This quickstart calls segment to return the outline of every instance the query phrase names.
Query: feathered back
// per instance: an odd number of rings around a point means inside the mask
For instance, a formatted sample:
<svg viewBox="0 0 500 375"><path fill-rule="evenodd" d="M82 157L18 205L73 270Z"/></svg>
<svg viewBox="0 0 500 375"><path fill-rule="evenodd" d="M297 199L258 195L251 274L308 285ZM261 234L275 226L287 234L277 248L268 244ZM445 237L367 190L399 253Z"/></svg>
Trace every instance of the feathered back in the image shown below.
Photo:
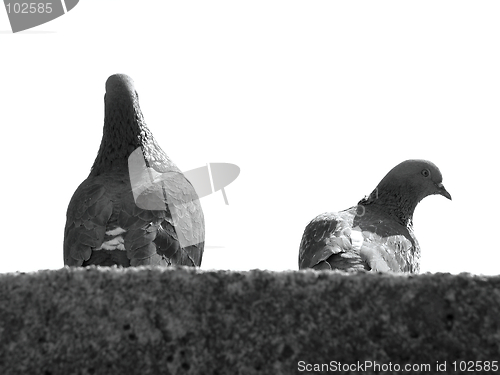
<svg viewBox="0 0 500 375"><path fill-rule="evenodd" d="M204 217L198 197L192 185L160 147L145 123L132 80L126 75L119 74L109 77L106 83L104 133L99 150L88 177L76 190L68 206L64 245L64 264L81 266L90 264L131 266L140 265L161 265L178 264L196 266L201 264L204 245Z"/></svg>
<svg viewBox="0 0 500 375"><path fill-rule="evenodd" d="M337 213L325 213L312 220L305 229L299 249L299 268L358 270L362 269L380 271L409 272L419 272L420 247L412 229L413 213L418 203L428 195L439 194L451 200L451 196L443 186L441 172L433 163L424 160L407 160L394 167L381 181L369 196L359 201L358 205Z"/></svg>

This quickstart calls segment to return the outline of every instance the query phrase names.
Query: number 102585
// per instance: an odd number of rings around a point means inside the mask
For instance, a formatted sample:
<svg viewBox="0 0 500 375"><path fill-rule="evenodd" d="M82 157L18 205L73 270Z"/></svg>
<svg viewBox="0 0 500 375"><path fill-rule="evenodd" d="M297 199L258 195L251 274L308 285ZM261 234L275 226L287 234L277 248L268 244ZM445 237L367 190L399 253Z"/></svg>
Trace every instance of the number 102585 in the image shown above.
<svg viewBox="0 0 500 375"><path fill-rule="evenodd" d="M453 371L465 372L468 371L476 372L474 371L481 372L488 372L490 371L497 372L499 369L498 361L452 361Z"/></svg>
<svg viewBox="0 0 500 375"><path fill-rule="evenodd" d="M44 3L41 2L37 3L12 3L14 4L8 3L6 4L7 12L10 13L23 14L46 13L52 13L52 3Z"/></svg>

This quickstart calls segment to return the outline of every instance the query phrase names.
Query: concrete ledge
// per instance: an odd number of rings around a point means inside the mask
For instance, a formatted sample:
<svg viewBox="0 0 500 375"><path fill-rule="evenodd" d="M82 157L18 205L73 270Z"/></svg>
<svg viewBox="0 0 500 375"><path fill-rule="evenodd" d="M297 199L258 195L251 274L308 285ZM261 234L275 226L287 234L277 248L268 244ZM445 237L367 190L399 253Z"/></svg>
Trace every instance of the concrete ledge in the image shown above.
<svg viewBox="0 0 500 375"><path fill-rule="evenodd" d="M184 268L170 269L145 268L131 269L108 269L104 268L66 269L25 274L0 274L0 374L7 374L276 374L311 373L323 363L333 373L334 366L371 363L386 368L358 368L351 373L400 373L405 364L432 366L430 373L436 372L436 364L446 363L446 373L455 373L452 361L500 361L500 277L482 277L466 275L432 274L409 276L302 271L277 273L262 271L240 272L210 272Z"/></svg>

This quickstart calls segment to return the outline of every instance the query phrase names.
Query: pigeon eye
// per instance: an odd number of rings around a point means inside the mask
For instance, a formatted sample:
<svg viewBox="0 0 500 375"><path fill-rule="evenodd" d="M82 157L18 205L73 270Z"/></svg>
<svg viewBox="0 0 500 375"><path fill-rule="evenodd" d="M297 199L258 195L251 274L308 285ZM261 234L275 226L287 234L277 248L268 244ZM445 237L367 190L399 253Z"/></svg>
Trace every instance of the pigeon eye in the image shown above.
<svg viewBox="0 0 500 375"><path fill-rule="evenodd" d="M428 177L430 176L430 171L427 169L423 169L421 172L422 175L427 178Z"/></svg>

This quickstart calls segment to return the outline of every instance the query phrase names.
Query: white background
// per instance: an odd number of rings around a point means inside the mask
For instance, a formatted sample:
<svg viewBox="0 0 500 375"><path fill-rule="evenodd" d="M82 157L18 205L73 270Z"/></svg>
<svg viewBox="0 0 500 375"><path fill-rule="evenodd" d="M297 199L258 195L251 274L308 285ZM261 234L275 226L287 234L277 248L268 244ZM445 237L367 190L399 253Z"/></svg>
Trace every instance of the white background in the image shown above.
<svg viewBox="0 0 500 375"><path fill-rule="evenodd" d="M156 139L181 170L189 170L215 161L238 164L242 174L226 188L229 204L225 206L221 191L201 199L206 221L206 249L201 269L297 269L298 248L305 225L319 213L346 209L371 192L383 176L397 163L410 158L428 159L439 165L453 202L439 196L428 197L417 207L413 225L422 249L421 272L499 274L498 132L500 117L500 4L495 1L244 1L83 1L62 17L25 32L12 34L6 12L0 8L0 102L2 183L0 272L62 268L62 248L66 209L74 190L88 175L100 144L104 114L104 83L112 73L126 73L134 79L145 118Z"/></svg>

